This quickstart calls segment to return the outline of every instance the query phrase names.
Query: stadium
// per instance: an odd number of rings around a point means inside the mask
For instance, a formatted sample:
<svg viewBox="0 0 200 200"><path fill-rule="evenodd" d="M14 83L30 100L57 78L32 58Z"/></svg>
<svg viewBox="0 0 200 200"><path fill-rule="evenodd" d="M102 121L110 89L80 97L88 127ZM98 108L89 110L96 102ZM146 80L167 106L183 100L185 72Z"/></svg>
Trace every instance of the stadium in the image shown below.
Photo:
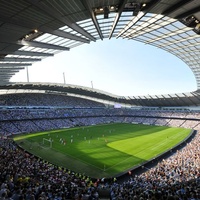
<svg viewBox="0 0 200 200"><path fill-rule="evenodd" d="M200 2L196 0L106 0L21 0L13 1L0 0L0 7L0 119L0 153L1 157L0 168L0 199L26 199L65 199L88 200L92 199L131 200L162 200L166 199L189 200L200 200L200 150L199 146L200 138L199 134L200 126L200 70L199 66ZM174 55L186 64L193 72L197 85L197 90L185 93L137 96L120 96L93 88L76 85L52 83L30 82L27 72L27 82L11 82L11 78L22 70L44 59L79 46L100 40L118 38L137 41L157 47Z"/></svg>

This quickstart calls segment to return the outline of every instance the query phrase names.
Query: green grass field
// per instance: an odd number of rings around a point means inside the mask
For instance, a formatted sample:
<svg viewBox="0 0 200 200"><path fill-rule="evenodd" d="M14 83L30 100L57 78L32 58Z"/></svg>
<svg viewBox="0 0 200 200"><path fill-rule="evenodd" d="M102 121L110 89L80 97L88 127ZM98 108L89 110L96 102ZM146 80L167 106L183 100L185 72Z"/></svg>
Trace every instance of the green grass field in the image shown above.
<svg viewBox="0 0 200 200"><path fill-rule="evenodd" d="M44 132L40 133L18 135L13 139L22 147L32 153L52 163L66 168L76 172L84 173L89 176L94 178L111 177L116 176L121 173L127 171L135 166L147 161L148 160L155 157L165 151L171 148L188 136L191 130L182 128L174 128L155 126L128 124L109 124L107 125L102 125L65 129ZM49 139L53 140L52 145L52 149L50 146L51 144L44 139Z"/></svg>

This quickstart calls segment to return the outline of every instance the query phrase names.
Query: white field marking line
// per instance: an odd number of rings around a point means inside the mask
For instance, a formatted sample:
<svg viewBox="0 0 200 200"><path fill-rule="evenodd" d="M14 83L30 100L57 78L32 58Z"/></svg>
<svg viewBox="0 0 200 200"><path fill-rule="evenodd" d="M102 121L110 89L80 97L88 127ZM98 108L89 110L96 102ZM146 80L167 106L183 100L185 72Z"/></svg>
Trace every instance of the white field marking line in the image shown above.
<svg viewBox="0 0 200 200"><path fill-rule="evenodd" d="M131 155L130 157L125 159L122 161L117 163L117 164L113 165L110 167L105 169L105 172L106 170L118 165L119 164L122 163L127 160L133 157ZM176 135L175 135L171 137L170 136L170 140L172 140L180 135L178 134ZM168 142L168 140L167 138L165 141L160 144L161 145L156 146L157 149L158 146L162 146L164 143ZM150 148L149 150L151 150L155 149L155 146L154 148ZM141 150L140 152L144 151L145 150ZM181 133L183 132L178 132Z"/></svg>
<svg viewBox="0 0 200 200"><path fill-rule="evenodd" d="M105 169L105 172L106 170L118 165L119 164L122 163L127 160L132 158L131 154L130 157L125 159L122 161L117 163L117 164L113 165L110 167ZM164 145L162 144L167 142L165 140L164 142L159 145L159 146ZM173 140L171 139L176 137L174 136L172 136L170 140ZM153 150L155 147L154 148L150 148L149 150ZM146 149L142 150L139 152L140 153ZM177 133L176 138L178 135ZM181 133L183 132L178 132ZM158 147L158 146L157 145L157 147Z"/></svg>
<svg viewBox="0 0 200 200"><path fill-rule="evenodd" d="M81 162L93 167L97 169L105 171L113 167L118 165L118 164L122 163L127 160L132 158L132 156L130 156L130 157L125 159L120 162L117 163L117 164L110 166L112 167L107 168L103 169L105 168L96 167L98 166L92 165L92 164L79 159L76 157L72 156L68 154L67 153L68 156L74 158L76 160L81 161ZM53 149L57 152L59 152L55 150L57 149L51 148L52 149ZM183 132L178 132L181 133Z"/></svg>
<svg viewBox="0 0 200 200"><path fill-rule="evenodd" d="M102 170L106 171L104 169L104 168L97 167L96 165L91 165L93 164L84 161L80 159L79 158L66 153L65 151L66 155L67 155L75 160L77 160L88 165L88 166L92 166L97 169ZM52 149L56 152L62 153L64 155L63 153L58 151L54 148L52 146L51 150ZM90 152L93 153L98 150L94 149L94 150ZM104 148L103 146L102 149Z"/></svg>
<svg viewBox="0 0 200 200"><path fill-rule="evenodd" d="M39 145L40 148L47 149L45 150L52 148L50 147ZM35 147L37 147L36 145Z"/></svg>
<svg viewBox="0 0 200 200"><path fill-rule="evenodd" d="M129 155L131 156L125 159L120 162L119 162L116 164L111 166L111 167L105 169L108 169L109 169L113 167L118 165L118 164L122 163L127 160L133 158L131 157L135 155ZM146 151L144 150L146 149L142 150L139 152L139 153L143 151ZM106 171L107 170L105 170L105 171Z"/></svg>
<svg viewBox="0 0 200 200"><path fill-rule="evenodd" d="M118 162L118 163L113 165L108 168L103 168L105 167L101 168L96 166L91 164L91 163L86 162L82 160L77 157L72 156L66 153L68 156L73 158L74 159L86 164L95 168L101 170L105 171L113 167L118 165L118 164L122 163L127 160L132 158L131 154L130 157L125 159L120 162ZM54 149L55 151L57 150L55 149ZM53 149L52 147L51 149ZM105 164L104 166L106 166Z"/></svg>

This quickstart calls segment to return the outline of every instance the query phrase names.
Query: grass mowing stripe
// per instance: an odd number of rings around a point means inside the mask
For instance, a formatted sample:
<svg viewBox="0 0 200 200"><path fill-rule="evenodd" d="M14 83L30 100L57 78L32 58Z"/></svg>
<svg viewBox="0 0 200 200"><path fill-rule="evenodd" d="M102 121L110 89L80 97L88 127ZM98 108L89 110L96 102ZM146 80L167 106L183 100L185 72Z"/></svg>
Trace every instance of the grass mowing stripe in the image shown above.
<svg viewBox="0 0 200 200"><path fill-rule="evenodd" d="M154 144L154 148L153 146L152 150L157 149L161 146L165 145L170 142L172 142L178 138L179 136L179 134L175 135L174 135L169 138L168 137L164 140L163 140L158 144L155 146ZM182 133L184 132L179 132Z"/></svg>
<svg viewBox="0 0 200 200"><path fill-rule="evenodd" d="M42 132L44 133L29 134L16 137L16 142L22 145L34 154L39 156L48 161L66 168L89 175L91 177L97 178L106 177L112 177L137 165L153 157L170 148L182 140L189 135L190 131L182 128L176 128L153 126L129 124L108 124L103 125L84 127L80 127ZM52 149L38 149L38 145L42 145L43 138L54 140ZM66 145L60 142L60 139L66 141ZM165 141L168 136L168 142ZM74 142L70 142L72 138ZM33 148L29 149L31 145Z"/></svg>

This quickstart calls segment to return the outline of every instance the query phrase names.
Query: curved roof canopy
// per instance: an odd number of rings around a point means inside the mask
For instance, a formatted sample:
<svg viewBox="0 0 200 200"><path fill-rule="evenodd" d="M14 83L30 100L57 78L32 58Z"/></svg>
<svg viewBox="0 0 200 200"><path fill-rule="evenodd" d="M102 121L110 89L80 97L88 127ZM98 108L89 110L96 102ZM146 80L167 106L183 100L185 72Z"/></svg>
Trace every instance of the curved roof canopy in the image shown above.
<svg viewBox="0 0 200 200"><path fill-rule="evenodd" d="M63 51L69 51L70 49L85 43L95 42L96 40L113 37L130 39L138 41L158 47L175 55L187 64L193 72L196 78L198 90L200 87L200 69L199 65L200 51L200 0L194 0L106 0L58 0L54 1L44 0L20 0L14 1L0 0L0 85L4 85L8 84L11 77L16 73L35 62Z"/></svg>
<svg viewBox="0 0 200 200"><path fill-rule="evenodd" d="M0 85L0 89L3 94L16 93L39 93L54 94L65 95L76 96L106 103L107 104L112 104L117 103L130 106L141 106L146 107L144 106L155 107L177 107L184 106L182 107L195 106L200 106L200 95L198 92L182 93L174 94L158 95L134 96L119 96L99 90L87 87L73 85L67 84L43 83L18 83L15 84Z"/></svg>

